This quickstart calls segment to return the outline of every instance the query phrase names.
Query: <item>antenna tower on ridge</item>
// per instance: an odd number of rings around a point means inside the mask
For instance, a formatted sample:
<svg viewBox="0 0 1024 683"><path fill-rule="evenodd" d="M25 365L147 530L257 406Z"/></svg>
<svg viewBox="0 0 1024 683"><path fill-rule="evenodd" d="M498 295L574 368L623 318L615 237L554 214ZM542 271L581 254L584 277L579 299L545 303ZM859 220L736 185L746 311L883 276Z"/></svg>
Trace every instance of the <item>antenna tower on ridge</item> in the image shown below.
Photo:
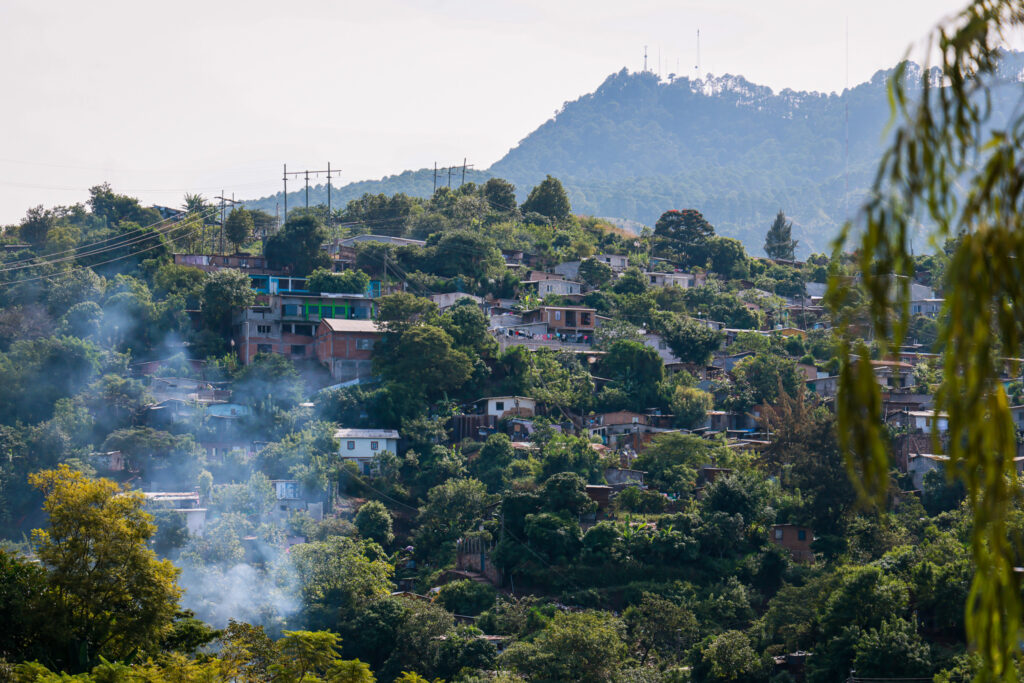
<svg viewBox="0 0 1024 683"><path fill-rule="evenodd" d="M696 74L700 78L700 31L701 30L697 29L697 51L696 49L697 56L695 68Z"/></svg>
<svg viewBox="0 0 1024 683"><path fill-rule="evenodd" d="M647 45L645 45L644 48L644 59L643 72L647 72L648 68L647 67Z"/></svg>

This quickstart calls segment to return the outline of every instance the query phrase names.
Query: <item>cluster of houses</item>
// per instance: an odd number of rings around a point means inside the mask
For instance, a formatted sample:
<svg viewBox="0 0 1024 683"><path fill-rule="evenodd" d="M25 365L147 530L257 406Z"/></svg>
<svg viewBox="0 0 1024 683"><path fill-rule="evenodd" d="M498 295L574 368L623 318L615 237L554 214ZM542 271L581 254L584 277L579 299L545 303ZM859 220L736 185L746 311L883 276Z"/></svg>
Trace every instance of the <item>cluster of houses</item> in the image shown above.
<svg viewBox="0 0 1024 683"><path fill-rule="evenodd" d="M373 381L372 352L382 335L376 321L376 298L402 289L403 285L373 280L364 292L332 294L310 291L306 279L270 269L261 256L176 254L174 262L212 272L229 267L247 273L257 297L256 304L234 314L232 344L242 363L251 363L257 354L273 353L320 364L340 384ZM539 268L536 258L519 250L504 250L505 264L520 273L520 299L483 298L462 292L437 293L431 297L442 311L467 299L480 308L489 321L489 330L502 348L514 345L594 354L594 335L605 320L583 302L590 288L579 276L581 261L563 262L547 270ZM675 430L672 415L618 411L579 416L553 412L530 396L483 397L450 420L452 438L481 440L500 430L509 434L515 448L530 449L535 416L542 415L555 419L555 429L592 438L594 448L620 453L620 467L606 475L611 485L587 490L601 505L625 485L643 485L643 474L629 468L634 458L655 435ZM932 413L930 397L914 395L914 365L926 356L914 347L892 360L873 363L875 375L884 393L887 420L904 426L899 464L919 488L925 472L942 466L944 456L930 453L932 421L942 430L943 418ZM230 391L213 383L159 376L160 366L141 369L157 402L151 407L152 420L179 421L200 414L222 419L224 427L209 434L203 444L213 454L239 447L245 439L230 428L250 410L230 401ZM781 309L771 311L772 330L738 330L712 320L700 320L730 341L742 332L803 336L822 320L824 285L808 282L804 296L786 298ZM400 434L390 429L338 429L339 458L352 461L359 475L372 476L375 456L400 450ZM703 424L690 431L705 435L724 435L730 448L759 450L769 444L756 408L748 413L709 411ZM709 366L697 367L682 363L657 333L643 330L643 342L657 352L669 372L686 368L709 390L748 354L718 352ZM325 247L337 272L355 266L357 244L373 241L399 246L424 245L421 241L388 236L364 235L333 241ZM687 273L651 259L656 269L642 272L649 287L697 288L707 282L704 272ZM282 514L301 509L316 515L323 515L321 494L303 492L296 482L274 482ZM809 560L813 533L807 528L776 525L772 539L801 560ZM828 401L835 396L839 377L800 364L808 389ZM191 528L201 533L199 502L187 495L153 494L154 499L184 511ZM943 304L929 288L913 284L911 313L936 318ZM630 267L628 255L600 254L592 258L608 266L616 278ZM747 283L745 305L759 311L763 300L773 296ZM1024 409L1014 414L1024 430ZM117 462L117 454L104 454L108 461Z"/></svg>

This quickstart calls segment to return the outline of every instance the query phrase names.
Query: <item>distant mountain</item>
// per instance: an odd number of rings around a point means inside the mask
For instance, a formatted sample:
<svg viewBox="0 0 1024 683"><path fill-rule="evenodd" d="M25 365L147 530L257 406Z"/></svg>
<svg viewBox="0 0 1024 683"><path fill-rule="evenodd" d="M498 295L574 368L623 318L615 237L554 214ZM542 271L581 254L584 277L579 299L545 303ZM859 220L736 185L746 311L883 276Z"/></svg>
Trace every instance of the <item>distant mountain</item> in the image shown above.
<svg viewBox="0 0 1024 683"><path fill-rule="evenodd" d="M892 71L880 71L870 80L838 95L784 90L779 93L732 75L696 80L682 78L667 82L648 72L631 73L624 69L608 77L596 91L567 104L486 171L468 171L466 179L479 183L494 175L515 182L521 200L547 173L560 178L568 190L574 212L652 224L669 208L697 208L723 234L741 239L751 253L761 254L764 234L779 208L794 222L794 236L800 240L799 254L825 250L845 218L860 205L873 178L890 115L886 82ZM335 207L368 191L429 196L434 188L432 168L351 184L334 191ZM1012 52L1005 61L1002 75L1019 81L1024 55ZM249 204L273 211L280 194ZM326 201L326 191L311 191L311 201ZM1005 103L996 101L996 111L1009 111L1010 95ZM296 206L303 196L299 191L288 200Z"/></svg>

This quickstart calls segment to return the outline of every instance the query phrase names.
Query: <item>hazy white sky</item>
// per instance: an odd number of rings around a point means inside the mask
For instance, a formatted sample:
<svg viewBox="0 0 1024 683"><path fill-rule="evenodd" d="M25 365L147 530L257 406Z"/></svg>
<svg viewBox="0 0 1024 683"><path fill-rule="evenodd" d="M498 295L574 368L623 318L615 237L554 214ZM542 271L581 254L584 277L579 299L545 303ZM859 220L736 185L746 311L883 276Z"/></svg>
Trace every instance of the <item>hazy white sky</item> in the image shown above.
<svg viewBox="0 0 1024 683"><path fill-rule="evenodd" d="M624 67L639 71L647 44L649 68L664 73L695 74L699 28L702 73L734 73L770 87L841 92L846 83L845 27L849 25L849 84L856 84L894 63L941 18L960 8L966 0L424 0L179 1L156 3L133 0L64 1L0 0L0 132L0 224L18 221L30 205L84 202L89 186L105 181L150 203L178 206L185 191L253 197L279 191L282 162L291 169L322 168L329 161L343 172L337 184L463 160L485 169L568 101L595 89L607 75Z"/></svg>

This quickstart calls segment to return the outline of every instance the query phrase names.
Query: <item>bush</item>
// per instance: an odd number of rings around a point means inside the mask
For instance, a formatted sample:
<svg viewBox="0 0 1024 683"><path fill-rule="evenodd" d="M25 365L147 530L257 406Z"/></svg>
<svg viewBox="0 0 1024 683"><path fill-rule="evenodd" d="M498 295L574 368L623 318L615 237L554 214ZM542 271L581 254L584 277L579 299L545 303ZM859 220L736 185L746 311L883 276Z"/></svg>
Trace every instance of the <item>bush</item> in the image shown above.
<svg viewBox="0 0 1024 683"><path fill-rule="evenodd" d="M492 585L470 580L461 580L447 584L439 589L436 601L447 610L455 614L466 615L476 615L492 607L496 600L497 592Z"/></svg>
<svg viewBox="0 0 1024 683"><path fill-rule="evenodd" d="M631 485L615 496L616 506L620 511L642 513L658 513L663 512L666 506L665 496L656 491L644 490Z"/></svg>

